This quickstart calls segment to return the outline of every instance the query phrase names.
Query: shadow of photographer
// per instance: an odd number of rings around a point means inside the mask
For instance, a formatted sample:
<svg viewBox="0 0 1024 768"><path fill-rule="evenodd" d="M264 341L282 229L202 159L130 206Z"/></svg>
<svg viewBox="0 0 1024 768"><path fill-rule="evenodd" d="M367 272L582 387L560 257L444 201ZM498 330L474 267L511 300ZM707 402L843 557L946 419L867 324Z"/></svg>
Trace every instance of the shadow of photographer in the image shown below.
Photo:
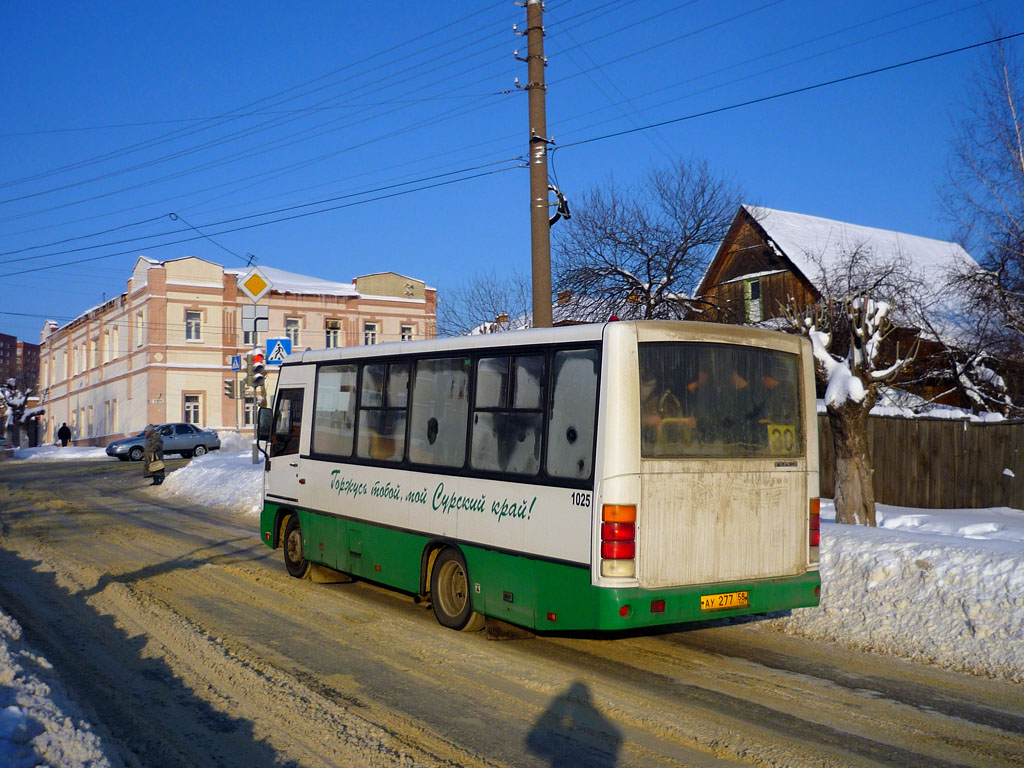
<svg viewBox="0 0 1024 768"><path fill-rule="evenodd" d="M552 768L576 768L581 765L590 768L612 768L617 765L622 736L617 727L600 713L593 704L589 688L583 682L574 682L569 689L554 699L527 735L526 746L532 753L546 760Z"/></svg>

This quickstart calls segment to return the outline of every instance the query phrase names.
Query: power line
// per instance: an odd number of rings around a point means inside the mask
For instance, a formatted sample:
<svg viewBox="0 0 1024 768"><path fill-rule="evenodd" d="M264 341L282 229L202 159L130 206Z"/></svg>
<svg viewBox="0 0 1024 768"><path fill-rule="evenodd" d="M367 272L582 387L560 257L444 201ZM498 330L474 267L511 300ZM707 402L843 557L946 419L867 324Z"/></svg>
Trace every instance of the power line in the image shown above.
<svg viewBox="0 0 1024 768"><path fill-rule="evenodd" d="M979 2L863 38L824 51L788 61L774 66L753 71L747 71L743 76L724 82L720 82L702 89L689 92L683 95L644 106L648 109L652 109L716 90L724 87L804 62L882 37L906 30L952 15L981 4ZM790 45L689 78L673 84L645 92L638 98L645 98L734 69L846 32L934 3L938 0L926 0L915 6L889 13ZM569 120L575 120L596 113L605 111L609 108L605 107L575 115ZM614 121L614 116L595 123L591 123L583 128L593 128Z"/></svg>
<svg viewBox="0 0 1024 768"><path fill-rule="evenodd" d="M384 191L395 188L434 180L511 162L522 162L521 158L515 157L500 160L411 180L309 202L213 222L202 225L206 227L216 227L248 220L320 205L340 200ZM171 231L104 243L96 244L31 256L5 260L3 264L48 258L100 248L104 248L179 234L187 230L179 229ZM167 215L173 219L180 216L173 213ZM183 220L186 225L199 233L199 231ZM200 238L188 238L191 240Z"/></svg>
<svg viewBox="0 0 1024 768"><path fill-rule="evenodd" d="M443 27L435 28L357 61L345 65L299 84L284 89L268 96L263 97L237 108L226 112L215 118L211 118L209 122L222 121L217 125L207 127L216 127L236 119L237 112L271 100L313 84L348 70L362 63L366 63L436 34L450 24ZM92 164L156 146L163 143L195 133L206 128L199 128L192 131L185 129L178 129L154 138L133 144L74 163L22 178L0 183L0 188L36 180L69 170L74 170ZM305 92L278 102L274 106L314 93L333 84ZM489 8L483 8L458 19L452 24L458 24L489 10ZM437 41L433 41L432 45L395 60L401 61L420 52L436 49ZM376 71L381 67L395 62L386 62L366 71ZM473 32L469 32L451 39L458 40ZM504 5L503 1L494 5Z"/></svg>
<svg viewBox="0 0 1024 768"><path fill-rule="evenodd" d="M814 90L929 61L934 60L1023 36L1024 32L1020 32L995 38L985 41L933 54L814 84L788 90L770 95L662 121L563 144L556 147L562 149L595 142L721 113Z"/></svg>
<svg viewBox="0 0 1024 768"><path fill-rule="evenodd" d="M307 217L377 201L392 198L449 185L525 167L521 165L508 168L501 168L460 178L423 186L415 189L395 192L364 200L351 202L315 211L310 211L283 217L269 221L250 224L213 233L217 236ZM110 258L135 252L137 248L124 251L7 273L0 274L0 278L19 275ZM201 239L201 235L148 246L153 249L160 248Z"/></svg>
<svg viewBox="0 0 1024 768"><path fill-rule="evenodd" d="M0 221L8 221L46 213L66 207L94 201L99 198L112 196L127 191L133 191L142 187L161 182L177 178L191 173L209 169L228 162L232 162L249 157L253 157L260 150L280 149L292 145L293 141L286 144L280 143L286 140L316 130L316 126L263 144L228 157L216 160L162 177L157 179L153 179L113 191L47 208L20 214L2 219ZM272 127L279 127L287 122L292 122L292 120L277 121L275 126L273 121L269 121L259 126L252 127L218 139L213 140L197 146L141 163L122 169L90 178L85 180L63 185L52 189L21 196L0 201L0 203L6 203L37 196L43 195L49 192L61 190L87 183L100 180L131 171L138 170L155 164L160 163L217 146L242 138L250 136L257 132L262 132ZM422 67L417 64L413 64L406 68L361 86L364 91L371 86L386 81L406 72L413 71L414 74L400 80L388 87L392 87L402 82L421 77L427 76ZM424 51L430 51L436 56L436 45L432 45L427 48L421 49L394 60L391 64L407 59ZM273 173L283 172L302 167L304 165L296 165L288 166L270 171L261 173L243 180L255 178ZM431 125L443 119L451 119L460 113L447 112L426 121L425 125ZM305 161L304 164L308 164L326 159L352 148L348 148L330 153ZM383 138L399 135L417 127L423 127L424 122L412 125L400 130L392 132ZM454 77L471 72L477 71L480 65L472 65L462 71L458 72L450 77ZM355 123L351 123L308 137L304 140L348 127L352 127ZM484 29L488 27L481 27L450 39L453 42L469 36L480 29ZM398 110L391 110L386 112L371 116L363 119L359 122L365 122L370 119L381 118ZM322 87L288 99L289 100L313 93L324 88L331 87L335 83L331 83ZM569 20L582 17L594 12L589 10L568 19ZM346 96L351 96L353 91L350 82L347 86ZM485 98L512 92L500 92L488 94ZM467 47L480 41L474 41L466 45L460 47L457 51ZM503 43L493 46L484 50L491 50L505 44ZM342 70L335 70L336 71L317 79L322 79ZM613 6L617 4L613 2L609 2L605 6ZM369 72L378 70L379 66L376 68L360 74L365 74ZM238 183L237 182L228 182L220 186L225 186L234 183ZM498 57L492 60L494 61L500 60L504 55ZM464 114L468 111L474 111L474 109L465 110L460 114ZM459 21L467 19L476 14L472 14ZM481 78L474 82L480 82L487 78ZM417 91L407 91L406 94L411 94ZM322 125L328 125L332 122L338 122L334 120ZM493 36L492 34L481 39ZM327 102L320 102L321 105ZM619 2L620 7L623 3ZM235 115L230 118L234 119Z"/></svg>

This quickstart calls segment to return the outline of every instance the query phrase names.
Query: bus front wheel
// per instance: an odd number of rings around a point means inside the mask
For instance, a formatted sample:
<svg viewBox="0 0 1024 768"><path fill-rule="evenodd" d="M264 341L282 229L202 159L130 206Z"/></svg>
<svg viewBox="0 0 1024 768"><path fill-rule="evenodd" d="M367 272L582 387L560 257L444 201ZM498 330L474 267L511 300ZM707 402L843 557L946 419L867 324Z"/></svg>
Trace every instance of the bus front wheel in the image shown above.
<svg viewBox="0 0 1024 768"><path fill-rule="evenodd" d="M438 554L431 572L431 600L434 613L439 623L446 627L457 630L472 631L481 629L484 624L484 616L473 611L469 585L468 571L463 555L455 548L447 547Z"/></svg>
<svg viewBox="0 0 1024 768"><path fill-rule="evenodd" d="M298 516L293 514L289 518L285 530L283 545L285 565L288 572L292 577L302 579L306 577L310 569L310 563L304 557L301 531Z"/></svg>

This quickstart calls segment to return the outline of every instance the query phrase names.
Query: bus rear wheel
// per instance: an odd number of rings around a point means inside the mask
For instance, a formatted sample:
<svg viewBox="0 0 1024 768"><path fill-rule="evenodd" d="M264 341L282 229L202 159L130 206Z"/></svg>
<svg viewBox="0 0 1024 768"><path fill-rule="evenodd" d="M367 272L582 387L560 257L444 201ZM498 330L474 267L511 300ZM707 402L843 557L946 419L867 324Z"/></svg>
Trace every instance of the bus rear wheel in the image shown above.
<svg viewBox="0 0 1024 768"><path fill-rule="evenodd" d="M470 595L468 571L464 557L456 548L447 547L438 554L431 572L431 601L435 616L441 625L457 630L472 631L481 629L484 625L484 616L472 610L472 603Z"/></svg>
<svg viewBox="0 0 1024 768"><path fill-rule="evenodd" d="M284 558L287 571L293 578L304 579L310 571L310 563L304 558L301 530L298 516L293 514L289 518L285 530L283 542Z"/></svg>

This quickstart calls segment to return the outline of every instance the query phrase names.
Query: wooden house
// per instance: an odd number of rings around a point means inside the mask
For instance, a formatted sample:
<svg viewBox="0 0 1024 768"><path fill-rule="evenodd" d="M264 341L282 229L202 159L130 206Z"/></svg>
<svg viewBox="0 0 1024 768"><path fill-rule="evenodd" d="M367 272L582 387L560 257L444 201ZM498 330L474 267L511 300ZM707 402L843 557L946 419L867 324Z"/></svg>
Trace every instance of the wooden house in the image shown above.
<svg viewBox="0 0 1024 768"><path fill-rule="evenodd" d="M782 309L792 298L799 309L812 305L822 297L822 272L840 267L850 254L860 249L884 259L898 256L906 260L920 278L937 286L945 281L947 271L959 263L975 264L965 250L955 243L862 226L814 216L744 205L739 208L728 232L694 294L706 302L705 318L730 323L758 323L783 315Z"/></svg>
<svg viewBox="0 0 1024 768"><path fill-rule="evenodd" d="M954 243L868 227L813 216L744 205L739 210L694 294L702 301L700 319L736 324L775 324L784 329L784 308L792 301L798 312L818 302L823 296L825 279L850 262L851 254L868 254L880 260L899 258L932 296L950 296L943 288L950 271L957 266L976 264L961 246ZM903 352L919 341L918 363L910 376L939 367L931 358L942 354L953 338L951 321L959 311L956 296L933 302L928 325L941 331L931 335L916 327L898 326L882 355L896 356L896 343ZM932 397L956 384L925 375L913 389L921 396ZM950 404L961 404L957 395L940 399Z"/></svg>

